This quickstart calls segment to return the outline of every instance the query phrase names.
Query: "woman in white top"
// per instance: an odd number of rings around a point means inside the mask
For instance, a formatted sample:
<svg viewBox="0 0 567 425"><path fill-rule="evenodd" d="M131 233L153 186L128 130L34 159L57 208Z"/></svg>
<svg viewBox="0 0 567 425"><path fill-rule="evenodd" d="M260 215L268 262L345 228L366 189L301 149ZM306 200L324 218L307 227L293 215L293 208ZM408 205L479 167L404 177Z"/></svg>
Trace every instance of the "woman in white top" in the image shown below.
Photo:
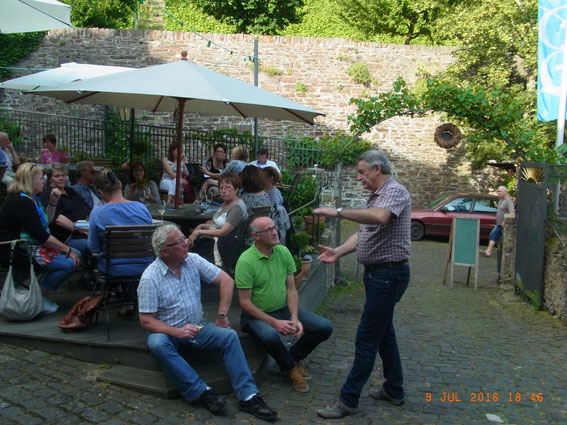
<svg viewBox="0 0 567 425"><path fill-rule="evenodd" d="M163 174L160 183L160 189L168 191L168 196L167 203L172 203L175 198L176 177L177 167L177 160L178 152L177 143L170 144L168 151L168 155L162 159ZM181 152L181 183L182 187L189 185L187 178L189 175L185 157ZM180 195L183 193L180 190Z"/></svg>

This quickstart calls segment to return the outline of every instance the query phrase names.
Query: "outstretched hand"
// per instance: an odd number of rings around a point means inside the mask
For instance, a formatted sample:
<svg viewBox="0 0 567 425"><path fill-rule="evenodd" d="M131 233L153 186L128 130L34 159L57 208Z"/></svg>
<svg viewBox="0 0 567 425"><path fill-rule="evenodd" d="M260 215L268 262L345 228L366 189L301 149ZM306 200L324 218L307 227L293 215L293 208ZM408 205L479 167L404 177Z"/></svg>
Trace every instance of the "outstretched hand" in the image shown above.
<svg viewBox="0 0 567 425"><path fill-rule="evenodd" d="M318 257L318 260L323 262L326 263L332 263L336 261L339 257L339 256L334 248L328 247L322 245L318 245L318 249L322 252L321 253Z"/></svg>

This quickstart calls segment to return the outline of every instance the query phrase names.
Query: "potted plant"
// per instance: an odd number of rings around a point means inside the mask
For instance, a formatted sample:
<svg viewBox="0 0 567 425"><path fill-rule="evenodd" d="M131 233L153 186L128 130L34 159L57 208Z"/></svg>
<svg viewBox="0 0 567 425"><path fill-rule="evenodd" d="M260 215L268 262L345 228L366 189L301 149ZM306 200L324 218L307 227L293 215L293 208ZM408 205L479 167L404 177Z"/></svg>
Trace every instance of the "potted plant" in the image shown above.
<svg viewBox="0 0 567 425"><path fill-rule="evenodd" d="M299 289L302 283L303 277L305 273L303 269L301 267L301 259L297 257L293 257L294 262L296 267L296 272L294 273L295 285L296 289Z"/></svg>
<svg viewBox="0 0 567 425"><path fill-rule="evenodd" d="M291 235L290 239L291 243L292 251L297 254L301 262L300 267L305 272L305 277L309 276L312 260L311 256L305 255L307 252L311 252L315 249L310 245L311 237L307 232L300 232L295 234Z"/></svg>

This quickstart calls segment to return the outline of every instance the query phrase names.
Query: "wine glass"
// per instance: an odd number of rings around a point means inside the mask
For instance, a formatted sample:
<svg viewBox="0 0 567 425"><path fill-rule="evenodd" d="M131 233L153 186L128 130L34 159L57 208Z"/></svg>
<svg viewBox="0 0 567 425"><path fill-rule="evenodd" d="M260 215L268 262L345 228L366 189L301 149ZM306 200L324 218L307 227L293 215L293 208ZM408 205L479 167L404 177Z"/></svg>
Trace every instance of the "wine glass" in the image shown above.
<svg viewBox="0 0 567 425"><path fill-rule="evenodd" d="M159 214L160 212L161 218L162 223L163 221L163 217L166 211L166 201L163 201L159 204L158 209Z"/></svg>
<svg viewBox="0 0 567 425"><path fill-rule="evenodd" d="M149 194L146 190L145 186L144 188L140 188L142 189L138 191L139 195L140 202L144 204L145 204Z"/></svg>

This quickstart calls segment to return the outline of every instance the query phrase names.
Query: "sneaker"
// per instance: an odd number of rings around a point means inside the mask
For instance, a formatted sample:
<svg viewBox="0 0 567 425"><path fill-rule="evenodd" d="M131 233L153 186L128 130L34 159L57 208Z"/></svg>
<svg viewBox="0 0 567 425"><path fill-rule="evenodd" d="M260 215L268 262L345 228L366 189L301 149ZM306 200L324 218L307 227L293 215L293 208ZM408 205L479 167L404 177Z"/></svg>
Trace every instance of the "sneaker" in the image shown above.
<svg viewBox="0 0 567 425"><path fill-rule="evenodd" d="M211 389L207 389L201 394L197 400L200 404L206 407L210 412L214 414L223 416L227 414L227 405L225 400L221 398Z"/></svg>
<svg viewBox="0 0 567 425"><path fill-rule="evenodd" d="M404 404L405 402L405 398L401 399L396 399L389 396L385 391L383 387L379 388L381 389L373 389L369 390L369 396L377 400L382 400L387 401L396 406L400 406Z"/></svg>
<svg viewBox="0 0 567 425"><path fill-rule="evenodd" d="M259 394L255 394L250 400L244 401L245 400L239 401L239 410L243 412L249 413L261 419L268 421L275 421L277 418L277 411L269 407L264 401Z"/></svg>
<svg viewBox="0 0 567 425"><path fill-rule="evenodd" d="M296 363L296 367L299 371L305 380L309 380L313 378L312 377L305 367L301 361L297 361Z"/></svg>
<svg viewBox="0 0 567 425"><path fill-rule="evenodd" d="M340 418L357 413L360 410L357 408L353 408L346 406L339 398L336 401L330 404L326 408L317 410L318 416L328 419Z"/></svg>
<svg viewBox="0 0 567 425"><path fill-rule="evenodd" d="M295 366L288 372L291 386L295 391L302 392L304 393L309 391L309 387L297 366Z"/></svg>
<svg viewBox="0 0 567 425"><path fill-rule="evenodd" d="M46 297L44 295L43 300L43 305L42 312L45 313L52 313L56 312L59 308L59 305L54 302L50 300Z"/></svg>

